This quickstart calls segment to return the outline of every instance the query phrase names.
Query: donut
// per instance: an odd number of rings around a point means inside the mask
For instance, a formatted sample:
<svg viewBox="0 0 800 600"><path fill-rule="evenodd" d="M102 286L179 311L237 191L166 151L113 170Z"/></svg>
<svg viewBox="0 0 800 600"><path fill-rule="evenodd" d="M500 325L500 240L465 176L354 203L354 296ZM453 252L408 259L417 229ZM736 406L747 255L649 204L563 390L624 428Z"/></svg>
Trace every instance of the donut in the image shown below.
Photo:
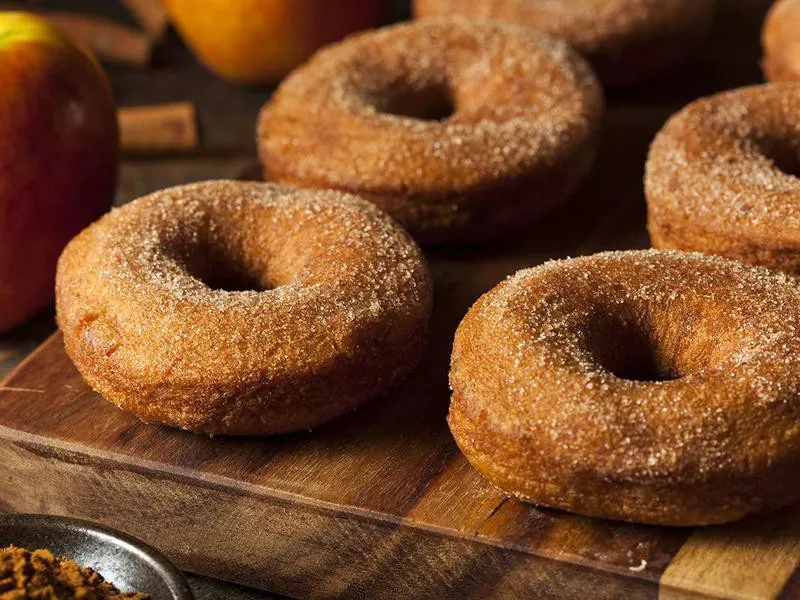
<svg viewBox="0 0 800 600"><path fill-rule="evenodd" d="M514 23L532 28L565 40L586 57L592 64L605 85L618 86L634 84L657 76L687 56L698 44L709 28L712 20L715 0L435 0L414 0L414 13L417 18L437 18L449 15L458 15L475 20L489 20Z"/></svg>
<svg viewBox="0 0 800 600"><path fill-rule="evenodd" d="M762 32L762 41L763 53L762 68L767 79L773 81L800 80L800 0L779 0L772 5L765 20Z"/></svg>
<svg viewBox="0 0 800 600"><path fill-rule="evenodd" d="M470 463L500 489L525 501L591 516L664 525L702 525L736 520L748 514L772 510L800 499L800 291L790 276L715 256L671 251L648 250L605 253L553 262L520 271L480 298L462 321L455 336L450 375L452 395L448 421L455 440Z"/></svg>
<svg viewBox="0 0 800 600"><path fill-rule="evenodd" d="M800 172L800 83L783 83L742 88L695 101L670 119L652 143L646 167L645 185L648 209L648 227L653 246L658 248L700 251L800 274L800 179L794 175Z"/></svg>
<svg viewBox="0 0 800 600"><path fill-rule="evenodd" d="M60 258L57 271L57 317L67 353L87 383L108 401L144 420L201 433L243 435L277 434L307 429L353 409L385 391L408 373L419 359L427 334L432 292L428 268L416 244L391 219L363 200L339 192L302 190L260 183L214 181L170 188L145 196L103 217L72 240Z"/></svg>
<svg viewBox="0 0 800 600"><path fill-rule="evenodd" d="M595 154L603 109L602 91L588 65L564 43L519 27L454 20L403 24L361 34L324 49L285 81L259 115L258 150L268 180L308 187L331 188L360 194L393 216L421 243L461 243L488 240L519 230L568 197L588 170Z"/></svg>

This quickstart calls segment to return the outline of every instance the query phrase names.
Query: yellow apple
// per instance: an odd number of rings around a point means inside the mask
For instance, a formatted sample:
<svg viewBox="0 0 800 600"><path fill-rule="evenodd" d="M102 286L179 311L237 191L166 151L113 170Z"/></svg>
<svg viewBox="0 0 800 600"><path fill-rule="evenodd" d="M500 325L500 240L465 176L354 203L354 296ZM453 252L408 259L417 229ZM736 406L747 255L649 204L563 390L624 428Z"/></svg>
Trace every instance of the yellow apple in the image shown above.
<svg viewBox="0 0 800 600"><path fill-rule="evenodd" d="M355 31L377 25L381 0L202 0L163 0L171 19L182 37L202 62L215 74L240 84L257 84L274 83L307 58L319 47L342 38Z"/></svg>

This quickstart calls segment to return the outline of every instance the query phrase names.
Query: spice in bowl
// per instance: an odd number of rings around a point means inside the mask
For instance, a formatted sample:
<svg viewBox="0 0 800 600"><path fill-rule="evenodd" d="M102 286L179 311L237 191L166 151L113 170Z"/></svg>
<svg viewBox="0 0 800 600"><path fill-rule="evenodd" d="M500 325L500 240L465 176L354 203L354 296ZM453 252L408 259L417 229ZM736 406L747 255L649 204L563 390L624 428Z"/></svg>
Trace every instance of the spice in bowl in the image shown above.
<svg viewBox="0 0 800 600"><path fill-rule="evenodd" d="M12 546L0 550L0 600L150 600L150 595L133 592L121 592L99 574L89 567L81 567L72 559L56 558L52 552L44 549L29 550Z"/></svg>

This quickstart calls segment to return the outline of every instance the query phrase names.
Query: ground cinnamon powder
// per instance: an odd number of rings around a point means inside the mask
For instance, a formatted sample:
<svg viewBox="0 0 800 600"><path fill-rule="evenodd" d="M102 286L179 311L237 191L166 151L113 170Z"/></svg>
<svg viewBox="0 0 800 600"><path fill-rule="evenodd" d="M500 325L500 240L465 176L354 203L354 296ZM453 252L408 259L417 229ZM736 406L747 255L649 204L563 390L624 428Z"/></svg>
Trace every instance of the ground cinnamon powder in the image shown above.
<svg viewBox="0 0 800 600"><path fill-rule="evenodd" d="M0 600L149 600L150 595L135 592L121 593L111 584L105 581L102 576L88 567L81 568L74 560L58 559L48 550L39 549L32 551L12 546L0 550Z"/></svg>

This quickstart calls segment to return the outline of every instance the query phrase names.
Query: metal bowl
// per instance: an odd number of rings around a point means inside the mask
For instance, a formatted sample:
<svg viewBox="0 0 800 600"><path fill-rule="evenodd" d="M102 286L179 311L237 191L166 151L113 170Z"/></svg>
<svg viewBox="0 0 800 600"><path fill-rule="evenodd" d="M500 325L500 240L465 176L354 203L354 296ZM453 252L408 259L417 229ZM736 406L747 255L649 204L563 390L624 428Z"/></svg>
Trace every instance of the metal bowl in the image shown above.
<svg viewBox="0 0 800 600"><path fill-rule="evenodd" d="M50 550L57 556L75 560L81 567L89 566L121 591L136 591L150 594L153 600L195 600L184 576L159 552L131 536L91 522L71 518L29 514L0 514L0 548L12 545L32 550L40 548Z"/></svg>

